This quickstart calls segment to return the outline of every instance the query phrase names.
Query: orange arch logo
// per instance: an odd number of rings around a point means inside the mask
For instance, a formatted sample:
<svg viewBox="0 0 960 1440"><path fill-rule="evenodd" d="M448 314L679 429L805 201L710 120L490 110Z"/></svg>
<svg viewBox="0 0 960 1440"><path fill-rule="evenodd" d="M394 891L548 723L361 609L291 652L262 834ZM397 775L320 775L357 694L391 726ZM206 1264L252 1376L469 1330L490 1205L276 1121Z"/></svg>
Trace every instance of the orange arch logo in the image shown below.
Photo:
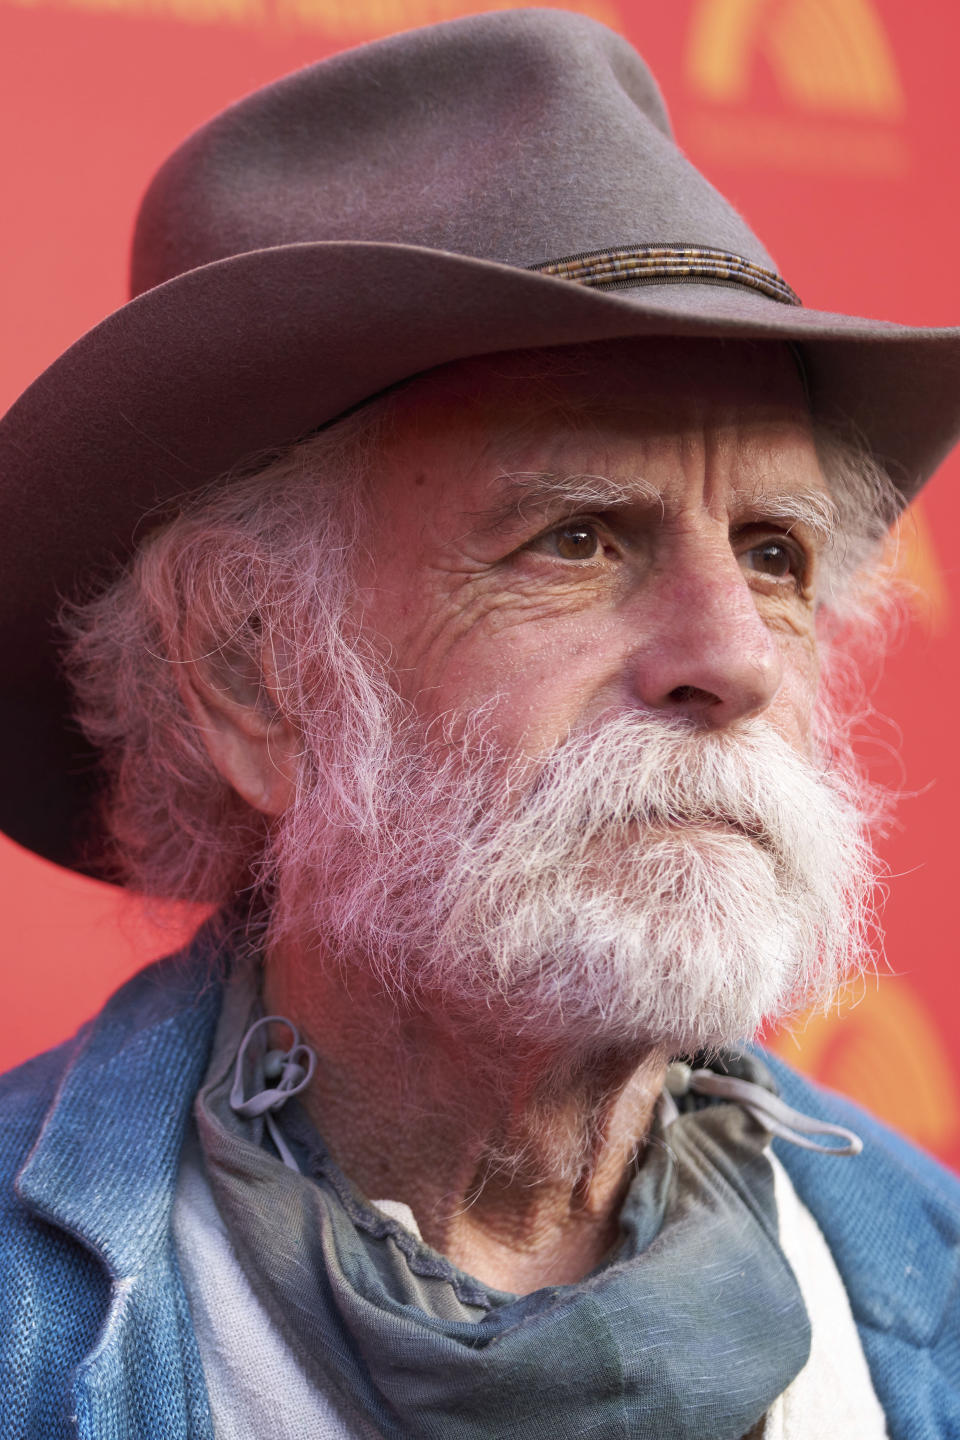
<svg viewBox="0 0 960 1440"><path fill-rule="evenodd" d="M892 559L896 575L905 587L905 599L914 616L933 634L942 633L949 621L949 595L928 519L919 500L915 500L905 512L891 537Z"/></svg>
<svg viewBox="0 0 960 1440"><path fill-rule="evenodd" d="M912 986L903 978L886 977L879 983L865 981L848 991L831 1015L814 1014L792 1034L789 1030L771 1038L770 1048L789 1063L816 1080L851 1097L888 1124L912 1137L917 1143L943 1154L954 1152L960 1132L960 1099L952 1061L935 1019Z"/></svg>
<svg viewBox="0 0 960 1440"><path fill-rule="evenodd" d="M783 97L797 106L816 111L839 111L880 120L896 120L904 111L904 96L890 44L880 20L868 0L699 0L689 29L686 63L688 81L702 99L721 103L742 101L749 94L753 64L760 55L766 60Z"/></svg>

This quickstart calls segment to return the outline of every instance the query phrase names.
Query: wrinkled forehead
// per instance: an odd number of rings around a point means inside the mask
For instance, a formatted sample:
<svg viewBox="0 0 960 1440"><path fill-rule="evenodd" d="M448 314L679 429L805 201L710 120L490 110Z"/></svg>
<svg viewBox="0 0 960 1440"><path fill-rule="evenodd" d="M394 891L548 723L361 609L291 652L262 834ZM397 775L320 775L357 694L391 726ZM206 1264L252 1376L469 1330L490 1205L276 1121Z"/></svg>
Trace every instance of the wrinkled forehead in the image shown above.
<svg viewBox="0 0 960 1440"><path fill-rule="evenodd" d="M806 487L819 475L811 421L800 364L792 347L782 343L652 337L486 356L446 365L408 382L393 399L389 446L406 470L414 470L421 486L429 479L449 492L507 467L551 468L629 466L631 460L667 447L693 467L710 463L761 481L773 457L787 471L802 472Z"/></svg>

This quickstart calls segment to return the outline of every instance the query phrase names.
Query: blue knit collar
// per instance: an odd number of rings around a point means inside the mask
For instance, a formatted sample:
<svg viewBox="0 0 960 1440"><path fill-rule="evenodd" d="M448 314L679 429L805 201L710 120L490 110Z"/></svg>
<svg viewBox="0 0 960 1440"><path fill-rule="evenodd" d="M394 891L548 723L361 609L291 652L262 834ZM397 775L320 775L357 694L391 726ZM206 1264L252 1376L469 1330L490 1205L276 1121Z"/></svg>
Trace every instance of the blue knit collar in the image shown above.
<svg viewBox="0 0 960 1440"><path fill-rule="evenodd" d="M205 1070L221 1004L224 962L211 930L204 928L184 952L149 966L124 985L77 1036L74 1053L34 1146L15 1182L18 1195L38 1214L83 1241L103 1259L114 1278L130 1277L142 1271L151 1253L168 1242L170 1217L183 1140L193 1100Z"/></svg>

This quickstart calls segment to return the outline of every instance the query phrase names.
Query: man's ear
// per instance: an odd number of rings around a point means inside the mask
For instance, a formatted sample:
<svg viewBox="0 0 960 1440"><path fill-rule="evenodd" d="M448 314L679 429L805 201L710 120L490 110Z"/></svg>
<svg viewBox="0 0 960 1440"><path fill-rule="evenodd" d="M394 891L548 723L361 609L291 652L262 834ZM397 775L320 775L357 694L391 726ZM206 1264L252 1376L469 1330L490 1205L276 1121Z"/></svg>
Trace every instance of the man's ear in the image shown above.
<svg viewBox="0 0 960 1440"><path fill-rule="evenodd" d="M270 817L284 812L293 796L302 738L282 713L279 703L274 669L264 654L259 670L248 655L226 649L182 664L180 675L181 693L191 718L197 726L214 767L226 782L253 808Z"/></svg>

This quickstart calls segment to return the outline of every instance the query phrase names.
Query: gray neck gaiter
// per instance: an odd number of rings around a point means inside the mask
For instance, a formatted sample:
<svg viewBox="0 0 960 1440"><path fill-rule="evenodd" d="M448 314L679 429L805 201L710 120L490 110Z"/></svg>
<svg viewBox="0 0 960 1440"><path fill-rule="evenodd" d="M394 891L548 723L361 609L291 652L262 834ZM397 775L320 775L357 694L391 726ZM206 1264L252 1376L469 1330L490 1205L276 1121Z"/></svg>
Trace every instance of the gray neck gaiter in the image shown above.
<svg viewBox="0 0 960 1440"><path fill-rule="evenodd" d="M737 1104L698 1101L646 1147L622 1207L619 1244L603 1266L578 1284L551 1286L519 1297L494 1290L464 1273L362 1197L339 1169L295 1100L283 1111L282 1135L301 1169L282 1164L260 1118L243 1118L230 1105L237 1051L258 1013L254 989L229 986L212 1059L195 1111L208 1178L241 1264L307 1373L390 1440L511 1440L615 1440L742 1440L803 1367L809 1354L810 1328L798 1284L779 1246L768 1131ZM249 1094L264 1089L264 1045L248 1045L244 1086ZM759 1061L733 1061L741 1077L770 1085Z"/></svg>

